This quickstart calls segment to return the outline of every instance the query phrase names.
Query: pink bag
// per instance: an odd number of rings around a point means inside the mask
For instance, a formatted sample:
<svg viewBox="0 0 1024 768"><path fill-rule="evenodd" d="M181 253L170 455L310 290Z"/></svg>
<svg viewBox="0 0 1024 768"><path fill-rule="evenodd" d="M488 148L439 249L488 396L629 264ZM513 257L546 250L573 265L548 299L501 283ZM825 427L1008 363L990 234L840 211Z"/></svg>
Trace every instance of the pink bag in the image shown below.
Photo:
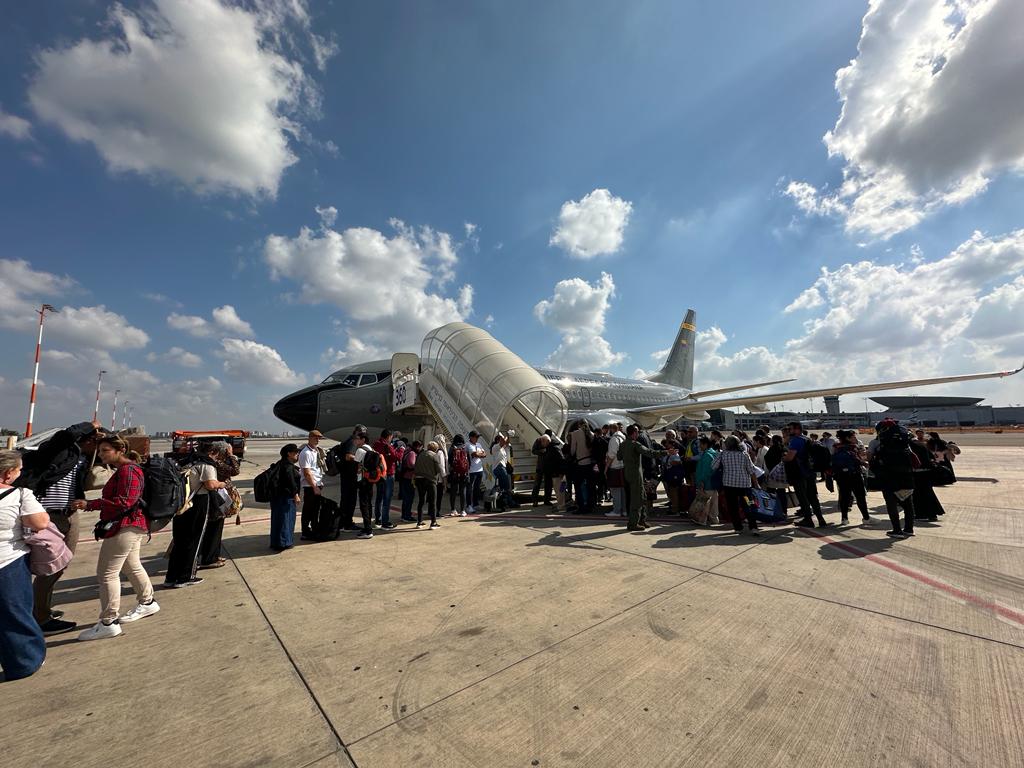
<svg viewBox="0 0 1024 768"><path fill-rule="evenodd" d="M45 529L31 533L24 538L24 542L30 547L29 564L31 573L37 576L47 576L55 574L67 567L74 555L65 543L65 538L51 521Z"/></svg>

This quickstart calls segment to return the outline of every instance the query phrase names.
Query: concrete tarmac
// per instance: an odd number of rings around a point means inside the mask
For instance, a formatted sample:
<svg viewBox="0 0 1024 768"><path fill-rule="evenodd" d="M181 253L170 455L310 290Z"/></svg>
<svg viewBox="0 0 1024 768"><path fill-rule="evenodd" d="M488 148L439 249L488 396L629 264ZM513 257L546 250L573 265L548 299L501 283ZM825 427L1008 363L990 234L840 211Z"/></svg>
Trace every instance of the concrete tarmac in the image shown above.
<svg viewBox="0 0 1024 768"><path fill-rule="evenodd" d="M552 515L531 506L509 514L443 520L439 531L416 530L408 523L363 542L349 533L334 543L305 543L277 556L268 551L268 511L248 498L241 525L225 527L225 568L202 571L205 583L189 589L156 591L161 613L126 626L118 639L78 644L74 633L50 638L47 663L34 677L0 686L0 720L5 726L3 766L351 766L1022 766L1024 757L1024 450L1019 439L963 438L956 485L936 490L947 512L938 524L919 523L913 540L889 540L880 493L868 497L879 524L798 531L788 524L763 529L761 538L734 535L728 525L704 530L663 516L647 533L629 534L618 520ZM96 543L88 539L56 588L56 604L85 627L97 620ZM158 533L143 551L154 584L162 582L168 533ZM252 441L247 457L265 467L285 441ZM828 520L838 523L834 496L820 486ZM247 464L239 485L247 490L257 469ZM126 582L121 611L135 604Z"/></svg>

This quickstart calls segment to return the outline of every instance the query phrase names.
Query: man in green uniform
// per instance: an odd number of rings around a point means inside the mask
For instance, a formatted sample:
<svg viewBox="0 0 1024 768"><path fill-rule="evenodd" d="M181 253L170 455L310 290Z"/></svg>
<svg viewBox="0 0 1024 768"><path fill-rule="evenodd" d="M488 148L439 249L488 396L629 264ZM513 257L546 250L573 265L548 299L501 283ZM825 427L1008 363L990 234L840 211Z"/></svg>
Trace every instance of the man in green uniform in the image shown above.
<svg viewBox="0 0 1024 768"><path fill-rule="evenodd" d="M657 458L665 455L666 451L649 448L638 442L639 428L636 424L627 428L626 439L618 449L617 458L623 462L624 477L628 490L629 502L627 531L643 530L647 528L646 497L642 467L642 456Z"/></svg>

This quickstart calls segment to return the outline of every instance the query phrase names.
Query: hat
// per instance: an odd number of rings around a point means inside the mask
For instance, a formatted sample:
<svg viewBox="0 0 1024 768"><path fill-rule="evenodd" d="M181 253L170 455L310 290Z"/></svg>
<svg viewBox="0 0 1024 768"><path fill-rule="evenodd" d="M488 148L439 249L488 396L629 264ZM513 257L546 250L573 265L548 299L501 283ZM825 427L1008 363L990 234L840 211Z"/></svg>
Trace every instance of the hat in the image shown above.
<svg viewBox="0 0 1024 768"><path fill-rule="evenodd" d="M288 453L295 453L299 452L299 447L294 443L290 443L283 446L280 450L280 455L283 459Z"/></svg>
<svg viewBox="0 0 1024 768"><path fill-rule="evenodd" d="M314 429L308 433L310 437L320 437L320 438L324 437L323 433L318 430Z"/></svg>

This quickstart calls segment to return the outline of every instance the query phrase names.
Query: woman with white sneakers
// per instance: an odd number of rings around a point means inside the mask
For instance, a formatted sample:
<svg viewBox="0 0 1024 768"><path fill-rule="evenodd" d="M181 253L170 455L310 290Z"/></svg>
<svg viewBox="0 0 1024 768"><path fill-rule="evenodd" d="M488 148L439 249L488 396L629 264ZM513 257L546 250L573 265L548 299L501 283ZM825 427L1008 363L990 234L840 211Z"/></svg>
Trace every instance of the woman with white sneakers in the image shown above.
<svg viewBox="0 0 1024 768"><path fill-rule="evenodd" d="M102 540L97 566L101 608L99 622L77 636L80 641L110 638L122 634L121 623L134 621L156 613L161 609L153 597L153 587L140 559L141 545L149 536L148 525L141 504L144 485L144 473L137 463L138 457L121 437L109 436L98 440L99 459L102 463L117 469L105 485L100 498L88 502L75 501L76 509L100 510L100 519L94 531L96 538ZM136 607L120 617L121 571L125 570L138 601Z"/></svg>

